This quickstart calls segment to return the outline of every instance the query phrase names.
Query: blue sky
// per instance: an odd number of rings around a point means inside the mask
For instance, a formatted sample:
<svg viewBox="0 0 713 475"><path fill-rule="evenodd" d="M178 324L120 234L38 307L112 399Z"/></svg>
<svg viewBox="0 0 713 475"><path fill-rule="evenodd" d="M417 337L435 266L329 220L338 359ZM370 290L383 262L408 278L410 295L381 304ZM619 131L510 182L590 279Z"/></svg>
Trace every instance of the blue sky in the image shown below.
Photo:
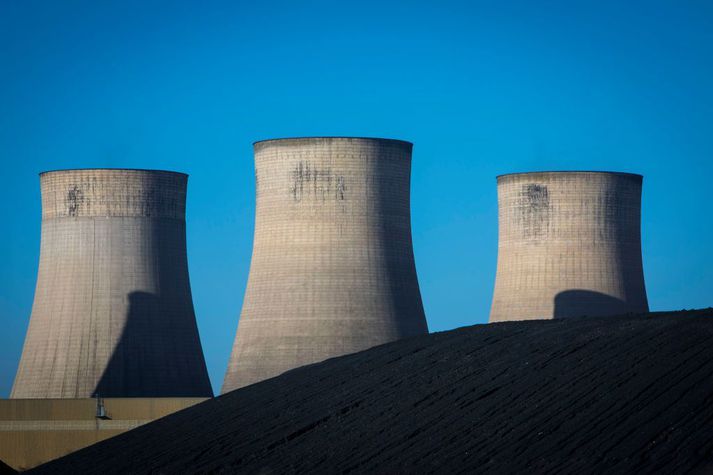
<svg viewBox="0 0 713 475"><path fill-rule="evenodd" d="M160 168L190 173L187 216L189 264L197 319L214 389L220 388L237 324L250 262L254 211L252 141L274 137L326 135L374 136L414 141L412 193L413 234L419 277L429 325L433 331L486 322L493 288L497 248L496 175L509 172L560 169L591 169L635 172L645 175L642 219L644 267L650 306L655 310L713 306L713 258L710 180L713 170L713 4L707 1L660 1L276 2L106 2L0 1L0 159L2 163L0 250L0 398L9 395L31 309L39 254L40 224L39 172L48 169L88 167Z"/></svg>

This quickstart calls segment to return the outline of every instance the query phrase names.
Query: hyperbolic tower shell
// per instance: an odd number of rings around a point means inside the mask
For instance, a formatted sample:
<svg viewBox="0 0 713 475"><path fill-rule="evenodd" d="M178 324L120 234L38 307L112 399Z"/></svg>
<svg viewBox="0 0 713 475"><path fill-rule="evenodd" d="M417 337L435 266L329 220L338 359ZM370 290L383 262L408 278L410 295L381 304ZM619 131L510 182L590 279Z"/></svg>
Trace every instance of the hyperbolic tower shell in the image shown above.
<svg viewBox="0 0 713 475"><path fill-rule="evenodd" d="M80 398L96 396L119 397L212 396L196 324L188 276L185 229L186 174L162 171L108 169L80 169L40 173L42 200L42 228L39 270L31 318L11 398Z"/></svg>
<svg viewBox="0 0 713 475"><path fill-rule="evenodd" d="M499 221L499 234L497 272L490 321L541 319L648 312L648 306L643 274L640 231L642 175L610 172L532 172L503 175L497 178Z"/></svg>
<svg viewBox="0 0 713 475"><path fill-rule="evenodd" d="M237 333L222 393L274 376L292 368L357 351L404 337L428 332L418 284L411 239L410 208L410 168L412 144L399 140L330 137L269 140L255 143L256 205L254 245L249 277Z"/></svg>

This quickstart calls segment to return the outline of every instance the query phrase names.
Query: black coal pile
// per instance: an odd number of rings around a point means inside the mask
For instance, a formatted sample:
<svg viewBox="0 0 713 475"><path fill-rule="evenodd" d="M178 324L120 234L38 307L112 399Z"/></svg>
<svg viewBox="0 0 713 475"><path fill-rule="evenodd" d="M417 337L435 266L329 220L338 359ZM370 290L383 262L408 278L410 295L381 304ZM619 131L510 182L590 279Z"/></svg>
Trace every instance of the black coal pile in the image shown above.
<svg viewBox="0 0 713 475"><path fill-rule="evenodd" d="M0 460L0 475L13 475L17 473L16 471L6 464Z"/></svg>
<svg viewBox="0 0 713 475"><path fill-rule="evenodd" d="M656 473L713 472L713 310L604 318L579 318L480 325L404 340L298 369L192 407L37 468L36 473L99 473L104 474L149 473L457 473Z"/></svg>

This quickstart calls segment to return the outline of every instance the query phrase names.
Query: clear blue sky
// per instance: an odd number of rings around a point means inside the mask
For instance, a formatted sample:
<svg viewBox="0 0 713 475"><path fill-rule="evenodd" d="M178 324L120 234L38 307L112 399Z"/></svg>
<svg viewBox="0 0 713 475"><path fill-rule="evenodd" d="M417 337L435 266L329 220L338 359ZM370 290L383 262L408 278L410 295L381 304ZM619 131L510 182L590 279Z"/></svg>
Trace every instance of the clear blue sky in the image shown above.
<svg viewBox="0 0 713 475"><path fill-rule="evenodd" d="M607 1L369 2L246 2L54 1L0 0L0 213L0 322L0 398L9 394L30 314L38 262L40 231L39 172L48 169L86 167L125 167L169 169L190 173L187 217L189 265L198 324L214 389L219 390L234 336L249 268L252 241L254 196L252 142L263 138L309 135L349 135L399 138L414 142L412 194L413 234L420 282L430 329L437 331L487 321L494 279L497 241L496 175L509 172L560 169L597 169L643 173L643 248L646 282L652 310L713 306L713 223L711 211L713 166L713 3L706 1Z"/></svg>

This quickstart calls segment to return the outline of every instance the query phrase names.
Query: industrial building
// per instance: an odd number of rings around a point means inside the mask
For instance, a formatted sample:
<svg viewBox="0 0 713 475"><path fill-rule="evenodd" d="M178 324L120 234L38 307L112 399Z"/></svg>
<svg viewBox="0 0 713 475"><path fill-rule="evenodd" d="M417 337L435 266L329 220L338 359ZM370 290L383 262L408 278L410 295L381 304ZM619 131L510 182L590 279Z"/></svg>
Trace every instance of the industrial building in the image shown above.
<svg viewBox="0 0 713 475"><path fill-rule="evenodd" d="M163 171L112 169L80 169L40 173L42 201L42 227L39 269L31 316L21 359L11 394L13 398L165 397L211 397L212 393L196 325L189 281L186 251L185 210L187 174Z"/></svg>
<svg viewBox="0 0 713 475"><path fill-rule="evenodd" d="M610 315L648 312L648 306L643 273L640 232L642 176L628 173L575 171L571 172L537 172L508 174L497 177L499 228L497 273L489 322L511 320L550 319L589 315Z"/></svg>
<svg viewBox="0 0 713 475"><path fill-rule="evenodd" d="M125 432L170 414L207 400L207 398L86 398L82 399L10 399L0 400L0 460L19 472L28 469Z"/></svg>
<svg viewBox="0 0 713 475"><path fill-rule="evenodd" d="M316 137L267 140L255 143L256 205L254 244L248 283L232 353L222 390L226 392L279 374L293 368L364 349L404 337L428 333L419 289L412 246L410 210L410 172L412 144L406 141L371 138Z"/></svg>

